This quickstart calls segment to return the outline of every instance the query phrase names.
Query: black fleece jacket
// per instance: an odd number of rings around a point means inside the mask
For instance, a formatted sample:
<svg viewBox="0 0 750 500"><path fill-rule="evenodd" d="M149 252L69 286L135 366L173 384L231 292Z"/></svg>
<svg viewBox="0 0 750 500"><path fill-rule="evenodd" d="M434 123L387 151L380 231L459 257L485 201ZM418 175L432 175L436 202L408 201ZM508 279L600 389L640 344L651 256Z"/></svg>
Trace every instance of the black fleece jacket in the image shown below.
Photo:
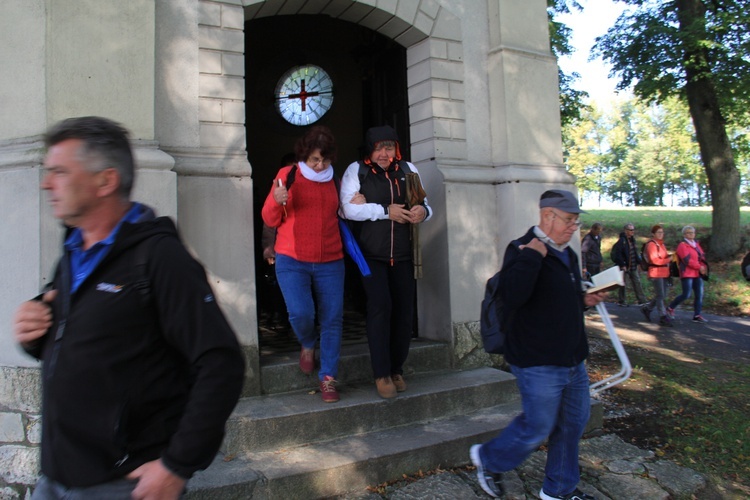
<svg viewBox="0 0 750 500"><path fill-rule="evenodd" d="M149 209L141 223L123 223L109 252L71 297L67 253L60 259L53 285L59 292L53 304L54 324L41 343L28 351L43 360L42 473L69 487L88 486L120 478L144 463L161 457L166 467L185 479L211 463L223 439L225 422L237 402L243 382L244 362L235 336L216 302L202 266L190 255L178 237L174 223L168 218L155 218ZM144 272L136 270L136 248L147 244L147 271L151 295L148 301L135 285Z"/></svg>
<svg viewBox="0 0 750 500"><path fill-rule="evenodd" d="M580 269L577 256L569 247L565 250L570 258L570 268L549 248L545 257L533 249L517 247L528 243L535 237L533 226L525 235L508 246L501 271L500 292L509 320L505 346L505 358L508 363L520 367L543 366L547 365L573 367L588 357L588 344L584 326L583 312L584 308Z"/></svg>

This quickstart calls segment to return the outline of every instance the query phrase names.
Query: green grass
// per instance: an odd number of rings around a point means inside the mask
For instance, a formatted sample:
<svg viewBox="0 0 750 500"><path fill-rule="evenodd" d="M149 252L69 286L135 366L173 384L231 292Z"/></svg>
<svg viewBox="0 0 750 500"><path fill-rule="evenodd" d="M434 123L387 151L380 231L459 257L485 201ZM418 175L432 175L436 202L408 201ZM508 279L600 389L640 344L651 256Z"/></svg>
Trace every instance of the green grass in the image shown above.
<svg viewBox="0 0 750 500"><path fill-rule="evenodd" d="M630 223L634 224L638 248L650 238L650 227L658 223L665 227L665 242L668 249L673 251L682 239L681 230L686 224L696 227L697 237L704 249L708 250L705 240L711 235L712 212L710 208L649 208L587 209L588 213L582 215L583 224L580 235L584 236L595 221L604 224L602 244L602 253L604 257L604 268L613 265L609 255L611 248L625 224ZM741 228L745 248L730 259L722 261L709 259L711 270L711 278L704 288L704 302L703 307L706 312L729 315L750 315L750 284L742 277L739 265L743 256L750 247L750 208L742 208L740 215ZM679 280L674 279L675 285L669 290L668 301L681 292ZM650 295L651 287L646 278L641 277L645 294ZM633 303L638 302L628 288L628 302ZM680 307L689 307L693 304L691 298Z"/></svg>
<svg viewBox="0 0 750 500"><path fill-rule="evenodd" d="M621 231L624 225L631 222L638 227L647 228L658 223L680 229L685 225L692 225L696 227L710 228L712 223L712 211L711 207L701 208L673 208L651 207L630 207L615 209L589 209L584 207L588 213L582 216L585 227L594 222L599 221L612 231ZM750 208L742 207L740 214L740 224L744 228L746 236L750 236Z"/></svg>
<svg viewBox="0 0 750 500"><path fill-rule="evenodd" d="M750 380L750 366L711 359L691 359L644 348L636 348L629 346L628 352L635 369L631 379L611 393L616 399L618 406L632 409L629 417L612 421L610 430L639 446L653 450L658 455L708 475L714 484L735 484L730 490L746 491L750 484L750 421L747 416L750 409L750 394L747 390ZM741 498L745 495L728 494L722 498Z"/></svg>

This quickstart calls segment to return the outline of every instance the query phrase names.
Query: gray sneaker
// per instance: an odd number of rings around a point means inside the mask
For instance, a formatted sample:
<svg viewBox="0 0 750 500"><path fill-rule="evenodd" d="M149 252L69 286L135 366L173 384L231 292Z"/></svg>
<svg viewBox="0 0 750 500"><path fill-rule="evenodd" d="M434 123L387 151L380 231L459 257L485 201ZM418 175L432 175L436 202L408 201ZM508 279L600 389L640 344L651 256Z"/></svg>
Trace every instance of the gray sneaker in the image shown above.
<svg viewBox="0 0 750 500"><path fill-rule="evenodd" d="M479 452L481 445L477 444L472 446L470 449L470 458L477 470L477 475L478 481L482 489L490 496L496 498L500 498L505 494L502 485L502 475L498 473L492 473L486 470L482 464Z"/></svg>

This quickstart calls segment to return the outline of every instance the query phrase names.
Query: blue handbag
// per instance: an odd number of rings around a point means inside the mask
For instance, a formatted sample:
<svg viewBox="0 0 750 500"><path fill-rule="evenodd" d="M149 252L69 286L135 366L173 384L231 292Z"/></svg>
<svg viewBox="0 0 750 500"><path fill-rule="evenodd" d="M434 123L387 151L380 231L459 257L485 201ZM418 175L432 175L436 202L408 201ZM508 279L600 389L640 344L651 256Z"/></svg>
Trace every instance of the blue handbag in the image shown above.
<svg viewBox="0 0 750 500"><path fill-rule="evenodd" d="M342 243L345 251L357 265L363 277L367 277L371 275L371 272L367 263L346 221L345 221L340 218L338 219Z"/></svg>

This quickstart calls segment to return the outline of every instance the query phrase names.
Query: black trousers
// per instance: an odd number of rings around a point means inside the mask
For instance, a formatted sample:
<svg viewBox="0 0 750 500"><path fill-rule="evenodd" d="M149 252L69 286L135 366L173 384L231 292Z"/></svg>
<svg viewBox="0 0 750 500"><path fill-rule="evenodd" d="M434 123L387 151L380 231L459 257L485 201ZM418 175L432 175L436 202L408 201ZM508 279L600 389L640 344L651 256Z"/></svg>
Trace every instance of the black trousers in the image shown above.
<svg viewBox="0 0 750 500"><path fill-rule="evenodd" d="M367 312L366 329L374 378L388 377L394 374L403 374L403 365L407 358L413 329L414 303L416 284L413 274L413 265L411 261L395 262L393 266L386 262L366 259L371 271L371 276L362 279L367 299Z"/></svg>

